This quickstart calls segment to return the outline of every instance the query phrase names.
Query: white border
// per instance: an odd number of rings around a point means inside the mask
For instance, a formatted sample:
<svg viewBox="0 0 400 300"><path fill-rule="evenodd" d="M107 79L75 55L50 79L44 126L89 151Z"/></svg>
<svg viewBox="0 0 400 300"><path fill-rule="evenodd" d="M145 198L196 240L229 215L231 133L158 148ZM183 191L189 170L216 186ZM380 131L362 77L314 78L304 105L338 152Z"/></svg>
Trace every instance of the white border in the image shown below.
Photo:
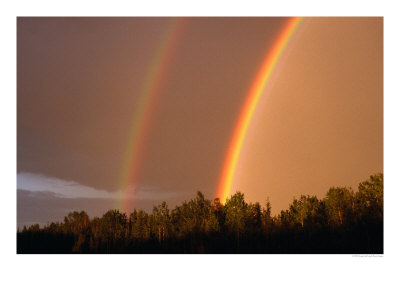
<svg viewBox="0 0 400 300"><path fill-rule="evenodd" d="M253 299L257 297L321 299L338 299L354 297L358 299L398 298L397 277L399 247L396 218L399 214L399 193L397 187L399 164L398 156L399 150L399 110L398 73L399 67L398 10L393 1L282 1L271 3L267 1L218 1L214 0L192 1L89 1L16 1L1 9L1 80L3 93L1 115L2 158L1 187L7 192L2 194L1 239L1 288L2 299L116 299L120 298L227 299ZM16 88L16 16L93 16L141 15L156 16L229 16L384 16L385 36L385 185L385 257L366 257L311 255L284 256L280 255L205 255L201 256L157 255L62 256L58 255L19 256L15 254L15 204L16 118L15 92Z"/></svg>

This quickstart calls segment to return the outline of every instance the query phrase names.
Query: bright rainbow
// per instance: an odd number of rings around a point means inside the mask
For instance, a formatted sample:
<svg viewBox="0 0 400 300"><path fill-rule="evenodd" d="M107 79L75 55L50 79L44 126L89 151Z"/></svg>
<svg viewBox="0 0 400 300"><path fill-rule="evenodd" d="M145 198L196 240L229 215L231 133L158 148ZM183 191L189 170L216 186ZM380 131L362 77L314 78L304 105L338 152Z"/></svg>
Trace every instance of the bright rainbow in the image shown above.
<svg viewBox="0 0 400 300"><path fill-rule="evenodd" d="M145 138L149 131L150 122L153 110L167 76L169 66L183 29L184 22L184 18L172 18L169 22L168 26L147 74L138 101L138 105L132 117L133 122L130 128L129 133L127 149L123 160L123 168L119 182L119 189L123 194L120 200L120 208L124 211L129 211L132 205L132 185L137 183L138 175L138 171L140 167L141 159L145 149Z"/></svg>
<svg viewBox="0 0 400 300"><path fill-rule="evenodd" d="M270 79L279 59L286 48L290 40L303 18L298 17L294 17L287 20L272 47L268 52L254 80L240 112L225 158L221 174L217 191L217 198L218 196L223 204L232 192L231 190L237 164L249 126L254 114L256 108Z"/></svg>

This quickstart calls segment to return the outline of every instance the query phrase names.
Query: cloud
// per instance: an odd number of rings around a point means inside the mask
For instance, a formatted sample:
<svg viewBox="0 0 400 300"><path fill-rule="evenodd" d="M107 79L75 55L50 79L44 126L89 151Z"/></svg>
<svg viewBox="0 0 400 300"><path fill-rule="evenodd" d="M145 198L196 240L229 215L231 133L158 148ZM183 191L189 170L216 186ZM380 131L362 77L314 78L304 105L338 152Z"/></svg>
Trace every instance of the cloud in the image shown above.
<svg viewBox="0 0 400 300"><path fill-rule="evenodd" d="M90 217L99 217L107 211L111 209L120 209L121 200L124 195L121 191L111 192L100 190L77 183L73 181L68 181L46 176L41 174L25 173L19 173L17 176L17 225L20 229L25 225L29 225L38 223L42 226L50 222L61 222L69 212L85 210ZM134 208L141 209L150 212L155 204L156 206L163 201L167 201L170 205L180 203L183 197L182 193L161 190L151 186L145 186L141 187L131 187L125 196L130 200L134 201Z"/></svg>
<svg viewBox="0 0 400 300"><path fill-rule="evenodd" d="M118 199L123 195L119 192L110 192L103 190L96 189L88 186L82 185L76 182L72 181L68 181L52 177L48 177L44 175L40 174L28 173L18 173L17 176L17 189L38 192L51 192L58 195L59 197L68 198L74 198L78 197L87 198L109 198Z"/></svg>
<svg viewBox="0 0 400 300"><path fill-rule="evenodd" d="M140 187L131 187L126 190L124 196L130 200L159 200L159 201L171 199L171 198L176 197L182 196L183 192L164 191L157 188L153 186L142 186Z"/></svg>
<svg viewBox="0 0 400 300"><path fill-rule="evenodd" d="M161 190L153 186L141 186L137 187L131 186L125 191L118 191L110 192L83 185L74 181L69 181L47 176L41 174L27 173L26 172L17 174L17 189L22 190L36 192L45 192L52 193L54 196L64 198L85 198L108 199L118 199L127 198L133 200L164 200L181 195L182 193Z"/></svg>

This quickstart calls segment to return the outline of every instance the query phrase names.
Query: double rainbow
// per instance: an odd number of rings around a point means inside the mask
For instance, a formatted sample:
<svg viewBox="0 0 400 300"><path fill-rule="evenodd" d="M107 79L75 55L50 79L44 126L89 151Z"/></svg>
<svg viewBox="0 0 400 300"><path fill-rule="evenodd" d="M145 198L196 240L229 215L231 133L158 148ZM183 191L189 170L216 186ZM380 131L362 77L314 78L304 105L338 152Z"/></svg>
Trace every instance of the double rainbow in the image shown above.
<svg viewBox="0 0 400 300"><path fill-rule="evenodd" d="M269 82L272 74L279 60L300 23L302 18L298 17L294 17L289 19L284 25L272 47L268 52L256 76L246 97L238 118L225 158L221 173L216 195L223 204L232 192L232 185L238 161L250 123L252 119L257 106L261 99L265 89Z"/></svg>
<svg viewBox="0 0 400 300"><path fill-rule="evenodd" d="M126 148L126 153L123 160L123 168L119 182L119 189L124 194L120 198L120 208L124 211L129 211L133 203L133 184L137 184L139 169L145 147L144 148L146 134L149 130L150 122L153 110L167 76L168 70L184 26L184 19L180 18L174 18L169 21L169 24L147 74L146 79L139 97L137 107L133 115L133 121L129 131L128 144ZM296 18L288 18L272 47L268 52L259 71L256 76L242 107L226 154L216 194L221 200L223 204L231 192L234 177L238 161L248 129L256 108L261 98L279 59L286 48L290 40L303 18L294 17Z"/></svg>

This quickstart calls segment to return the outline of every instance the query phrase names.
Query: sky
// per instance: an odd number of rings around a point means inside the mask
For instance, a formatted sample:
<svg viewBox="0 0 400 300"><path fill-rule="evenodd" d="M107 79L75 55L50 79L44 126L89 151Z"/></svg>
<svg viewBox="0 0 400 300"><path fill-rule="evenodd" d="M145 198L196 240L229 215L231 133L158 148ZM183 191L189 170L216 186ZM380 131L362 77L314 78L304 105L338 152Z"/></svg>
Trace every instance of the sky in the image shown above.
<svg viewBox="0 0 400 300"><path fill-rule="evenodd" d="M283 18L202 18L24 18L17 18L17 226L61 220L71 210L86 210L90 216L100 216L108 209L122 209L128 201L130 208L150 210L153 205L166 201L171 208L194 197L199 189L211 200L215 197L229 143L242 106L266 53L271 49L287 19ZM252 118L238 162L231 191L243 191L247 202L263 202L268 198L275 213L287 208L292 199L302 194L324 196L330 186L350 186L356 189L359 182L378 172L383 172L383 18L304 18L278 62ZM144 124L139 135L133 134L135 124Z"/></svg>

